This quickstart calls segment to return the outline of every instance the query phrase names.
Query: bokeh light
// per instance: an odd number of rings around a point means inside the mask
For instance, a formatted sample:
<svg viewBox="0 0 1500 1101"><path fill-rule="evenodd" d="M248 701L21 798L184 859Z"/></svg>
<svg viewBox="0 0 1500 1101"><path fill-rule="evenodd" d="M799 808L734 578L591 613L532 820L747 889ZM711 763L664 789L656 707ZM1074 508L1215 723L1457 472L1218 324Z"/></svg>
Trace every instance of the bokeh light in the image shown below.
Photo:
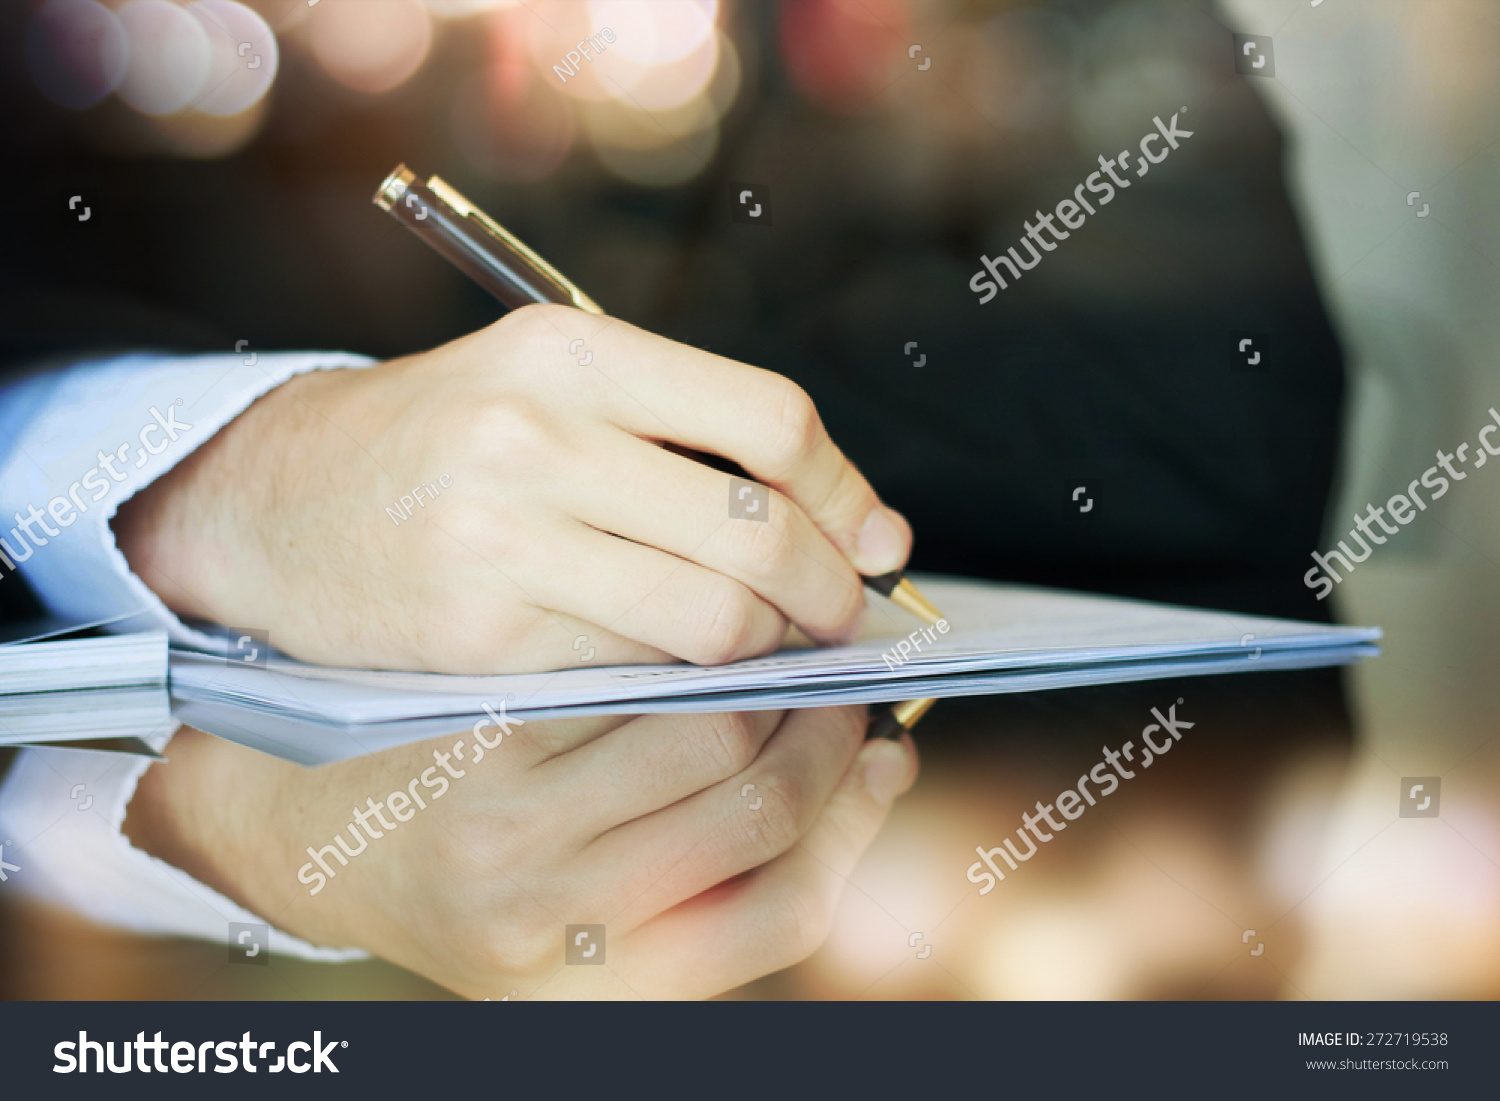
<svg viewBox="0 0 1500 1101"><path fill-rule="evenodd" d="M548 178L560 165L573 145L576 126L569 100L547 84L529 63L505 58L467 80L456 95L452 110L452 131L461 154L483 174L495 180L526 182Z"/></svg>
<svg viewBox="0 0 1500 1101"><path fill-rule="evenodd" d="M741 72L737 54L717 25L719 6L716 0L591 0L587 3L556 1L531 5L495 25L515 61L527 60L546 89L578 113L584 132L600 163L615 176L642 186L673 186L704 170L718 146L718 121L729 108L739 88ZM520 84L519 75L502 73L496 78ZM578 43L593 40L586 53Z"/></svg>
<svg viewBox="0 0 1500 1101"><path fill-rule="evenodd" d="M704 91L716 70L719 59L719 35L710 32L692 52L665 63L639 66L616 82L612 82L608 90L613 97L646 111L659 110L678 107Z"/></svg>
<svg viewBox="0 0 1500 1101"><path fill-rule="evenodd" d="M569 50L577 51L578 42L603 31L603 25L594 23L585 4L557 0L531 6L524 28L528 51L537 71L571 98L588 101L600 101L610 97L610 78L617 80L623 75L630 79L636 79L640 67L618 51L620 28L612 28L618 39L591 60L575 66L566 56ZM575 68L577 73L569 75L566 70Z"/></svg>
<svg viewBox="0 0 1500 1101"><path fill-rule="evenodd" d="M491 62L487 69L466 79L453 101L450 118L455 143L465 159L487 178L505 181L524 182L546 179L559 167L572 147L577 129L570 102L532 63L526 40L526 23L532 19L531 13L512 6L492 12L485 23Z"/></svg>
<svg viewBox="0 0 1500 1101"><path fill-rule="evenodd" d="M462 19L496 9L516 6L521 0L422 0L435 17L449 19Z"/></svg>
<svg viewBox="0 0 1500 1101"><path fill-rule="evenodd" d="M907 0L789 0L781 10L780 43L789 76L799 91L812 101L828 109L844 111L861 108L893 80L912 40Z"/></svg>
<svg viewBox="0 0 1500 1101"><path fill-rule="evenodd" d="M117 15L130 39L130 63L116 94L128 105L146 115L169 115L186 107L205 89L213 59L213 49L202 23L185 9L163 0L133 0L118 11Z"/></svg>
<svg viewBox="0 0 1500 1101"><path fill-rule="evenodd" d="M208 34L213 53L206 91L194 105L196 110L215 116L232 116L247 110L265 95L273 81L279 65L279 53L276 39L269 26L257 13L233 0L198 0L187 9L199 19Z"/></svg>
<svg viewBox="0 0 1500 1101"><path fill-rule="evenodd" d="M352 90L369 93L385 92L400 85L418 69L427 55L433 37L429 10L418 0L322 0L304 24L315 56L328 74Z"/></svg>
<svg viewBox="0 0 1500 1101"><path fill-rule="evenodd" d="M309 8L306 0L238 0L243 4L253 9L275 29L276 33L284 38L304 23L320 4Z"/></svg>
<svg viewBox="0 0 1500 1101"><path fill-rule="evenodd" d="M49 99L69 109L84 109L100 101L118 86L129 68L130 44L126 30L117 17L95 0L49 0L34 16L26 35L25 52L27 67L39 88Z"/></svg>
<svg viewBox="0 0 1500 1101"><path fill-rule="evenodd" d="M676 108L660 111L642 111L611 100L584 107L586 130L600 162L619 178L645 186L661 187L678 185L705 169L717 148L718 124L711 106L705 97L699 96Z"/></svg>
<svg viewBox="0 0 1500 1101"><path fill-rule="evenodd" d="M737 50L719 26L720 0L337 0L281 5L271 0L109 0L115 11L94 0L49 0L33 21L27 59L37 82L50 97L68 106L90 107L115 90L124 103L154 120L151 128L175 155L214 156L252 139L282 61L278 33L343 86L369 95L389 92L418 72L432 51L436 20L467 21L463 33L485 33L493 59L483 70L465 72L447 86L449 126L463 156L484 175L497 180L536 181L554 174L583 135L609 173L645 186L675 186L705 169L718 145L718 121L730 110L741 87L742 67Z"/></svg>
<svg viewBox="0 0 1500 1101"><path fill-rule="evenodd" d="M710 80L703 93L716 117L722 119L734 104L741 88L742 68L739 52L731 39L721 31L717 31L718 47L717 64Z"/></svg>
<svg viewBox="0 0 1500 1101"><path fill-rule="evenodd" d="M234 115L220 116L189 110L166 116L148 117L145 121L155 140L151 151L187 158L206 159L227 156L251 141L259 129L265 113L266 100L262 97L249 108Z"/></svg>
<svg viewBox="0 0 1500 1101"><path fill-rule="evenodd" d="M718 0L588 0L588 18L593 27L611 27L619 37L609 48L621 57L645 66L661 65L684 58L712 39L718 12Z"/></svg>

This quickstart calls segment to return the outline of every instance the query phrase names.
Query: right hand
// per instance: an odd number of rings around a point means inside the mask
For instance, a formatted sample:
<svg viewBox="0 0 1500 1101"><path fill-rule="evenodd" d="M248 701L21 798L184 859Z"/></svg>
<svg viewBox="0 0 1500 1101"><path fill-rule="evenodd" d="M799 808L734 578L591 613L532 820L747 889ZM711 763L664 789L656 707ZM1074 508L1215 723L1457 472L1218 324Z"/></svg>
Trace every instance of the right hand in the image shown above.
<svg viewBox="0 0 1500 1101"><path fill-rule="evenodd" d="M773 651L791 622L819 643L845 640L857 632L865 600L858 572L878 575L905 565L911 532L829 439L808 396L789 380L572 308L533 305L435 351L370 367L309 373L274 389L120 510L114 526L121 548L137 573L178 613L268 629L274 646L302 660L347 666L487 674L576 666L590 647L599 665L682 659L709 665ZM728 517L729 477L661 445L731 458L772 489L763 522ZM397 526L383 509L446 474L453 483Z"/></svg>
<svg viewBox="0 0 1500 1101"><path fill-rule="evenodd" d="M804 959L826 938L846 879L895 800L915 780L916 756L910 740L862 742L867 723L864 708L526 722L477 761L470 732L310 770L183 727L139 784L123 829L137 847L183 869L278 927L321 945L362 947L469 997L662 997L708 997ZM605 924L604 966L565 966L564 943L568 924ZM414 788L427 802L385 831L365 800L393 819L388 793ZM331 845L339 832L355 854L344 865L324 854L333 878L322 876L307 851ZM354 843L351 807L383 836ZM449 755L448 788L436 796L435 751Z"/></svg>

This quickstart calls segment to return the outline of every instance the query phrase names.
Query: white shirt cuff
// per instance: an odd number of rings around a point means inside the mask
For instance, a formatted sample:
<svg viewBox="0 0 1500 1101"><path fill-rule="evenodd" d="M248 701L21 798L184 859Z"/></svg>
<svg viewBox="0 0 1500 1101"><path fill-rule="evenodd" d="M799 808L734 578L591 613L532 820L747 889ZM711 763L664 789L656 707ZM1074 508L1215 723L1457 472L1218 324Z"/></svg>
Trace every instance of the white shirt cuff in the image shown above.
<svg viewBox="0 0 1500 1101"><path fill-rule="evenodd" d="M246 354L178 357L135 355L82 363L21 381L0 391L0 584L12 569L23 576L49 612L92 620L137 613L131 628L165 628L176 645L213 648L209 638L183 624L132 571L116 545L109 523L122 503L160 477L269 390L301 373L321 369L367 367L374 361L345 353ZM148 934L224 939L232 922L268 924L180 870L133 847L120 831L127 807L149 759L74 750L35 748L20 751L0 792L0 889L12 889L79 913L101 924ZM332 962L367 957L361 950L319 948L271 928L270 952Z"/></svg>
<svg viewBox="0 0 1500 1101"><path fill-rule="evenodd" d="M122 503L166 473L270 389L309 370L369 367L369 358L340 353L286 353L282 354L175 357L136 355L85 363L22 381L0 392L0 407L30 415L22 425L7 424L12 416L0 417L0 437L13 440L0 466L0 575L15 566L51 613L94 619L140 613L132 629L166 628L172 644L216 651L223 647L180 621L129 567L115 543L110 523ZM28 526L20 520L41 514Z"/></svg>
<svg viewBox="0 0 1500 1101"><path fill-rule="evenodd" d="M103 925L124 928L139 934L184 936L231 943L230 922L267 926L266 948L272 953L328 963L368 958L362 950L321 948L284 933L174 866L133 847L120 830L140 776L152 763L148 758L55 748L33 748L20 751L0 792L0 868L7 877L0 890L10 890L77 913ZM157 750L169 739L164 734L155 741Z"/></svg>

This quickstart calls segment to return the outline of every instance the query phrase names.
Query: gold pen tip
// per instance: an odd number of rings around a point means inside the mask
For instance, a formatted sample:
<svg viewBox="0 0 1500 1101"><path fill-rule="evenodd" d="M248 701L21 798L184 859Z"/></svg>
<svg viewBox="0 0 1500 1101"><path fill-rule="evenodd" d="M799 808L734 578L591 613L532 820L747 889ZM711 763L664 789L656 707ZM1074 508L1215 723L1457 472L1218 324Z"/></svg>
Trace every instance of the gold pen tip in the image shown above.
<svg viewBox="0 0 1500 1101"><path fill-rule="evenodd" d="M892 714L902 727L909 730L918 722L935 703L936 699L922 699L893 704L892 709Z"/></svg>
<svg viewBox="0 0 1500 1101"><path fill-rule="evenodd" d="M889 594L889 599L898 606L909 612L930 625L935 624L945 617L925 598L909 579L904 578Z"/></svg>

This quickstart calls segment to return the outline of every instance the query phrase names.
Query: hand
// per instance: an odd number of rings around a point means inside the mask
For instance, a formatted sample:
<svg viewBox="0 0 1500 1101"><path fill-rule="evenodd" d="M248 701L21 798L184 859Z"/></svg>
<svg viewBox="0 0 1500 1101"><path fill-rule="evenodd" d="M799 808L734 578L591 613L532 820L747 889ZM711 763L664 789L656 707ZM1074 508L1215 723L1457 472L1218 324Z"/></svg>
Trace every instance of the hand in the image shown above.
<svg viewBox="0 0 1500 1101"><path fill-rule="evenodd" d="M469 732L310 771L183 727L168 748L169 762L147 771L129 808L124 830L137 846L189 872L279 927L324 946L360 946L469 997L648 997L706 997L806 958L826 936L847 874L877 831L892 802L915 779L916 759L910 740L864 742L865 708L526 723L479 757ZM605 924L605 966L564 966L565 925ZM337 833L354 854L345 863L324 852L329 878L306 851L332 845ZM362 813L375 837L360 833L348 806ZM487 744L501 738L499 728L481 731Z"/></svg>
<svg viewBox="0 0 1500 1101"><path fill-rule="evenodd" d="M817 642L838 641L856 634L865 600L859 576L899 569L910 551L910 530L830 441L807 394L785 379L574 309L537 305L432 352L371 367L306 374L270 392L163 478L123 506L114 524L119 544L135 571L178 613L268 629L275 646L303 660L352 666L466 673L513 672L575 666L590 647L598 664L680 659L712 665L774 650L791 622ZM772 489L764 522L728 517L730 477L661 445L731 458ZM571 348L580 339L593 355L587 366Z"/></svg>

